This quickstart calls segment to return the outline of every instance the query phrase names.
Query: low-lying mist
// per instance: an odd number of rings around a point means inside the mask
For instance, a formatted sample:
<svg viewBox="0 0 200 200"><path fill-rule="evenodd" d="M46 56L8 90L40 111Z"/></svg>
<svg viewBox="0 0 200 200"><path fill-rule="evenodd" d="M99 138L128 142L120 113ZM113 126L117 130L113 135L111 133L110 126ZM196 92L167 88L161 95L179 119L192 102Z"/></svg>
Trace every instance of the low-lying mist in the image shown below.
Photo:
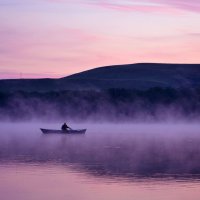
<svg viewBox="0 0 200 200"><path fill-rule="evenodd" d="M43 120L55 122L55 120L60 121L69 121L84 122L88 121L99 122L156 122L172 121L170 122L179 121L200 121L200 89L184 89L162 88L152 88L144 91L138 90L116 89L103 90L99 91L94 90L88 91L60 91L38 92L25 92L21 91L10 93L9 92L5 93L0 92L0 121L17 121Z"/></svg>
<svg viewBox="0 0 200 200"><path fill-rule="evenodd" d="M138 176L144 177L159 176L187 177L189 176L200 175L200 125L193 123L174 124L168 123L147 123L131 124L127 123L121 124L97 124L93 123L81 124L70 124L74 128L87 128L86 135L43 135L38 128L49 128L60 129L60 124L56 123L52 124L32 123L1 123L0 138L0 163L32 163L43 164L52 163L58 165L71 165L84 171L84 172L92 174L96 176L100 175L126 177Z"/></svg>

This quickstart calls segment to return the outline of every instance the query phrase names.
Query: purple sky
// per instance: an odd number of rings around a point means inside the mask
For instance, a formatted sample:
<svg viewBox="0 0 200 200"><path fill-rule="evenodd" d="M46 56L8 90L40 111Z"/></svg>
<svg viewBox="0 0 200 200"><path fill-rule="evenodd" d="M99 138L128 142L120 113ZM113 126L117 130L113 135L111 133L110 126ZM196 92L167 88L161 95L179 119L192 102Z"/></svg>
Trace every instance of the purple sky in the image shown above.
<svg viewBox="0 0 200 200"><path fill-rule="evenodd" d="M95 67L107 65L143 62L197 63L200 63L200 0L122 0L35 0L1 0L0 7L0 78L39 77L60 77Z"/></svg>

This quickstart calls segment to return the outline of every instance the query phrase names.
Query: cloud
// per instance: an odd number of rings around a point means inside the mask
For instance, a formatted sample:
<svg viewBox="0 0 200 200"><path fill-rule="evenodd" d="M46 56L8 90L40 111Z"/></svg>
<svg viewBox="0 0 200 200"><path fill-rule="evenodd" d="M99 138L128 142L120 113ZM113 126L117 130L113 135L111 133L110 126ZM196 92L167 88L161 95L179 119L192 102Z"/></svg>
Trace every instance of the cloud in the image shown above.
<svg viewBox="0 0 200 200"><path fill-rule="evenodd" d="M184 0L179 1L181 0L152 0L155 2L162 2L160 3L165 4L175 8L181 9L194 12L200 12L200 1L198 0L190 0L192 1Z"/></svg>
<svg viewBox="0 0 200 200"><path fill-rule="evenodd" d="M147 12L163 12L173 10L182 10L199 13L200 11L200 1L198 0L145 0L139 0L141 1L133 0L122 0L124 1L118 0L45 0L42 2L55 3L76 4L84 5L97 6L108 9L110 9L118 11L126 11ZM37 0L29 0L28 2L25 0L15 0L13 3L13 0L3 0L0 2L0 6L15 6L19 5L42 3L41 1Z"/></svg>
<svg viewBox="0 0 200 200"><path fill-rule="evenodd" d="M56 28L55 30L51 29L37 29L37 31L28 30L22 30L13 28L1 27L0 32L0 40L1 44L0 51L5 53L15 51L13 52L18 54L19 55L21 51L27 54L27 50L29 51L30 49L35 48L42 49L46 48L47 51L50 47L51 48L55 50L61 48L65 48L76 49L80 47L87 46L91 45L91 44L101 40L100 36L96 35L80 29L68 28Z"/></svg>
<svg viewBox="0 0 200 200"><path fill-rule="evenodd" d="M198 0L190 0L192 1L184 0L141 0L140 3L136 3L138 2L134 0L126 0L121 3L121 1L117 0L110 0L105 1L94 1L100 6L104 6L102 7L109 8L118 10L141 11L164 11L166 8L168 11L169 7L177 9L185 10L195 12L199 12L200 10L200 1Z"/></svg>
<svg viewBox="0 0 200 200"><path fill-rule="evenodd" d="M181 10L185 10L193 12L199 12L200 10L200 1L198 0L190 0L192 1L184 0L142 0L138 1L134 0L122 0L124 1L118 0L74 0L76 1L68 0L47 0L48 2L67 3L79 3L89 5L98 6L103 8L115 10L120 11L128 11L149 12L162 12L169 11L174 9Z"/></svg>
<svg viewBox="0 0 200 200"><path fill-rule="evenodd" d="M13 68L12 65L19 69L19 71L31 73L36 73L39 69L40 73L49 74L44 71L48 68L52 68L54 72L60 74L61 70L57 69L60 72L56 72L56 66L61 68L68 65L74 66L76 62L78 62L89 55L94 52L93 46L101 40L100 36L91 33L80 29L66 28L62 27L54 29L37 29L37 31L16 29L14 28L1 27L0 32L0 63L1 61L0 71L4 70L9 67L9 68ZM12 77L13 75L6 73L2 77ZM37 75L31 74L35 77Z"/></svg>
<svg viewBox="0 0 200 200"><path fill-rule="evenodd" d="M200 38L200 33L196 32L191 32L193 33L189 33L187 34L188 36Z"/></svg>
<svg viewBox="0 0 200 200"><path fill-rule="evenodd" d="M86 4L90 5L94 5L99 6L104 8L109 9L120 11L131 12L135 11L136 12L162 12L166 10L166 7L162 5L158 4L153 4L141 3L137 3L134 1L123 1L123 4L121 1L117 1L118 0L114 1L99 1L89 2Z"/></svg>

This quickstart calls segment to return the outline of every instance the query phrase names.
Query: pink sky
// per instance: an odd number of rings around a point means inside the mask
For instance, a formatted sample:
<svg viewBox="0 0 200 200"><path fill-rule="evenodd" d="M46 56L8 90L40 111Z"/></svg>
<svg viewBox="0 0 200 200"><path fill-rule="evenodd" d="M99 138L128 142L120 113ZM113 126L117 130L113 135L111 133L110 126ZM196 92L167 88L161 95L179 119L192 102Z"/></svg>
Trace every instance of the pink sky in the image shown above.
<svg viewBox="0 0 200 200"><path fill-rule="evenodd" d="M17 78L21 77L25 78L50 77L60 77L100 66L119 64L145 62L193 63L200 63L200 0L142 0L138 1L132 0L47 0L1 0L0 6L0 78Z"/></svg>

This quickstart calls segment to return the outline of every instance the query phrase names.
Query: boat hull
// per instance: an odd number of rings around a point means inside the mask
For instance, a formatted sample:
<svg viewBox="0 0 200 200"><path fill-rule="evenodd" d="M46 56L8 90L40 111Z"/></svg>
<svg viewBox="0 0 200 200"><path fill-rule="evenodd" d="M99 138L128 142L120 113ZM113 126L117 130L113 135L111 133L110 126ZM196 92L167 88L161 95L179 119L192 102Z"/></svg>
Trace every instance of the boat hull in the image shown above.
<svg viewBox="0 0 200 200"><path fill-rule="evenodd" d="M39 129L43 132L41 133L48 134L85 134L86 130L86 129L73 130L69 130L63 131L64 130L59 130L45 129L41 128Z"/></svg>

